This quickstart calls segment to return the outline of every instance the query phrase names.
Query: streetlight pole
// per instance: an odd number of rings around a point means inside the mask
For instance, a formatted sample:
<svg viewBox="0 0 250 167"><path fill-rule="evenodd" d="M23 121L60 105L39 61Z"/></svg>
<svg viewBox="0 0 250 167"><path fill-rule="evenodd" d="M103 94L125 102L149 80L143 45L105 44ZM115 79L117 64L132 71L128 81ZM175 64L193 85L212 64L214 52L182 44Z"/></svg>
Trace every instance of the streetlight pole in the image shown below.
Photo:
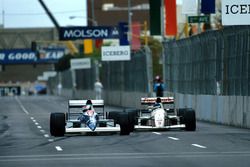
<svg viewBox="0 0 250 167"><path fill-rule="evenodd" d="M131 29L132 25L131 27L132 22L132 18L131 7L131 0L128 0L128 40L131 47L131 43L132 37L131 39L132 35L132 27Z"/></svg>
<svg viewBox="0 0 250 167"><path fill-rule="evenodd" d="M96 21L95 20L95 16L94 5L94 0L91 0L91 10L92 20ZM94 26L98 26L96 25L98 24L94 25ZM94 23L93 21L92 23ZM95 21L95 23L96 23L96 22Z"/></svg>

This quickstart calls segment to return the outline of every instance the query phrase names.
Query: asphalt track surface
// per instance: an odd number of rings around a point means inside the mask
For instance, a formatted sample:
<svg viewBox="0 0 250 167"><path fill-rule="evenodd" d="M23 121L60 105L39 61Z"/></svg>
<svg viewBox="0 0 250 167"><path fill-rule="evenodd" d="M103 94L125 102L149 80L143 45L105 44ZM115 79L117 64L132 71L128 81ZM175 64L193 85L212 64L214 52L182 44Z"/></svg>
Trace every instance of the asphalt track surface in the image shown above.
<svg viewBox="0 0 250 167"><path fill-rule="evenodd" d="M37 167L35 166L48 167L84 166L95 167L134 167L172 167L219 167L223 166L228 167L250 167L250 130L226 126L197 122L197 130L194 132L187 132L182 130L133 132L128 136L121 136L117 133L109 134L81 134L67 135L64 137L52 137L49 132L49 118L51 112L63 112L67 111L67 99L53 96L25 96L21 97L0 97L0 167ZM119 110L122 108L110 107L106 107L105 110Z"/></svg>

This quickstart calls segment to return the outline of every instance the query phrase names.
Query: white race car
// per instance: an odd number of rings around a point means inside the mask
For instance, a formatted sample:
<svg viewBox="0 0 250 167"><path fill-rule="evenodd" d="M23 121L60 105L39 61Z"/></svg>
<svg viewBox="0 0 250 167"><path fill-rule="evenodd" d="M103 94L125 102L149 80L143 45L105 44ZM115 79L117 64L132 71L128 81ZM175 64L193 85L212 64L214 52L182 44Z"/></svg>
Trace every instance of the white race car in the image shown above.
<svg viewBox="0 0 250 167"><path fill-rule="evenodd" d="M68 113L51 113L50 118L50 132L52 136L63 136L67 133L96 132L120 132L121 135L128 135L132 131L129 129L131 122L130 124L128 113L126 112L108 112L104 111L104 100L69 100L68 105Z"/></svg>
<svg viewBox="0 0 250 167"><path fill-rule="evenodd" d="M172 97L162 97L160 98L141 98L141 104L144 105L148 105L146 109L139 110L136 119L134 128L135 130L142 129L164 129L179 128L184 129L188 131L195 131L196 129L196 121L195 112L194 110L189 108L175 109L174 106L174 98Z"/></svg>

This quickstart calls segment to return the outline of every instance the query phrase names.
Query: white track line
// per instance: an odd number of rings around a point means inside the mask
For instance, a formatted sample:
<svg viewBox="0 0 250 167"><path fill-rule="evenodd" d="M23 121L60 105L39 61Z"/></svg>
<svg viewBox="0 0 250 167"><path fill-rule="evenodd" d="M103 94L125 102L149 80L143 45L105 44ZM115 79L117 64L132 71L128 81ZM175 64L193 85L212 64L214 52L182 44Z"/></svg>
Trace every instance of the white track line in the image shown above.
<svg viewBox="0 0 250 167"><path fill-rule="evenodd" d="M208 147L197 144L193 144L191 145L199 148L206 148Z"/></svg>
<svg viewBox="0 0 250 167"><path fill-rule="evenodd" d="M59 151L63 151L63 149L59 146L55 146L56 150Z"/></svg>
<svg viewBox="0 0 250 167"><path fill-rule="evenodd" d="M45 139L46 138L49 138L49 135L48 134L44 134Z"/></svg>
<svg viewBox="0 0 250 167"><path fill-rule="evenodd" d="M49 142L53 142L55 140L53 139L48 139Z"/></svg>
<svg viewBox="0 0 250 167"><path fill-rule="evenodd" d="M163 135L161 133L157 132L151 132L154 134L159 135Z"/></svg>
<svg viewBox="0 0 250 167"><path fill-rule="evenodd" d="M178 138L172 137L168 137L168 138L176 141L181 140Z"/></svg>
<svg viewBox="0 0 250 167"><path fill-rule="evenodd" d="M41 129L40 131L41 133L45 133L45 130Z"/></svg>
<svg viewBox="0 0 250 167"><path fill-rule="evenodd" d="M25 114L29 115L29 113L25 108L17 97L15 97L16 100L21 108Z"/></svg>

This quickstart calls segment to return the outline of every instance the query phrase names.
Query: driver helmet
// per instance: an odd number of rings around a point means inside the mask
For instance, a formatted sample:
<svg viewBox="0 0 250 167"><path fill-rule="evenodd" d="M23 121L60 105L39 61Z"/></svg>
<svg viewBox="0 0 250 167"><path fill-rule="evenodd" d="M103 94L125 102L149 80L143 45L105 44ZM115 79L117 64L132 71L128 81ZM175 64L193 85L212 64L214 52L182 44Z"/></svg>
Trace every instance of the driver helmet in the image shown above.
<svg viewBox="0 0 250 167"><path fill-rule="evenodd" d="M90 110L91 110L91 105L86 105L82 107L82 111L84 112Z"/></svg>
<svg viewBox="0 0 250 167"><path fill-rule="evenodd" d="M156 103L161 103L161 99L162 98L158 97L157 96Z"/></svg>
<svg viewBox="0 0 250 167"><path fill-rule="evenodd" d="M84 112L92 109L92 104L91 100L87 100L86 105L85 104L82 108L83 113Z"/></svg>

